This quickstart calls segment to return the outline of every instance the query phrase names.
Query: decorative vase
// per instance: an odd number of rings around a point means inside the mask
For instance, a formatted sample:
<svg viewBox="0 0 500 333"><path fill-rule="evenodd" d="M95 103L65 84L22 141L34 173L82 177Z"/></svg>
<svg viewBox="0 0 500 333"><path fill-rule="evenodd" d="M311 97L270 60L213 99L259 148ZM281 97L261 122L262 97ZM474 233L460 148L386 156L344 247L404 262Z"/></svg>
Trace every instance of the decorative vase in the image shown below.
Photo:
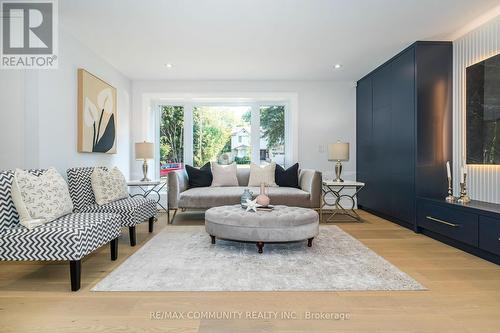
<svg viewBox="0 0 500 333"><path fill-rule="evenodd" d="M266 193L266 188L265 183L261 183L260 190L260 194L258 195L256 199L258 204L264 207L267 207L270 203L270 199Z"/></svg>
<svg viewBox="0 0 500 333"><path fill-rule="evenodd" d="M245 206L247 202L247 200L252 200L253 196L253 193L247 188L248 189L244 189L244 191L242 195L241 194L240 202L242 206Z"/></svg>

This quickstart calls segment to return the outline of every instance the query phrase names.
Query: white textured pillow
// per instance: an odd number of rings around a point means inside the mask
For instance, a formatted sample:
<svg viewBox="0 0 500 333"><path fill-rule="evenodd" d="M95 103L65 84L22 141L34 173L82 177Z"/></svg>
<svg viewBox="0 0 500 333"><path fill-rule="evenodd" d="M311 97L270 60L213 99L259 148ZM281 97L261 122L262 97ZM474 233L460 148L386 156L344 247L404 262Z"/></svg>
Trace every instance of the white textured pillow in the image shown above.
<svg viewBox="0 0 500 333"><path fill-rule="evenodd" d="M211 162L213 180L211 186L215 187L232 186L238 186L237 171L237 166L235 162L229 165L220 165L214 162Z"/></svg>
<svg viewBox="0 0 500 333"><path fill-rule="evenodd" d="M102 168L96 167L93 171L91 177L91 183L97 205L102 205L122 199L127 198L128 196L128 191L126 181L124 176L116 166L109 171Z"/></svg>
<svg viewBox="0 0 500 333"><path fill-rule="evenodd" d="M20 219L20 223L29 229L32 229L37 226L57 219L62 216L72 213L73 207L67 184L61 175L53 168L50 168L41 175L37 176L32 174L25 170L16 169L12 185L12 198Z"/></svg>
<svg viewBox="0 0 500 333"><path fill-rule="evenodd" d="M275 172L276 166L275 161L267 165L260 166L256 164L252 163L250 167L250 174L248 187L252 187L259 186L264 183L268 186L272 187L276 187L277 185L275 181Z"/></svg>

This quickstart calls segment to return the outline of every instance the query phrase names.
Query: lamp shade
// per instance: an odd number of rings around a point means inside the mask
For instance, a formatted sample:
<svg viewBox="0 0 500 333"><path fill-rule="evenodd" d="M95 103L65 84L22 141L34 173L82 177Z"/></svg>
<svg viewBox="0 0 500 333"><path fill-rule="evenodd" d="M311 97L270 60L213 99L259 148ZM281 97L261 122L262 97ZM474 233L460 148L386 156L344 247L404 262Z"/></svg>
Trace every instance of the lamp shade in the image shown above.
<svg viewBox="0 0 500 333"><path fill-rule="evenodd" d="M330 144L328 146L328 159L332 161L345 161L349 160L349 143L345 143L337 142L338 143Z"/></svg>
<svg viewBox="0 0 500 333"><path fill-rule="evenodd" d="M141 160L152 159L154 158L154 144L149 142L141 142L139 143L135 143L135 156L137 160Z"/></svg>

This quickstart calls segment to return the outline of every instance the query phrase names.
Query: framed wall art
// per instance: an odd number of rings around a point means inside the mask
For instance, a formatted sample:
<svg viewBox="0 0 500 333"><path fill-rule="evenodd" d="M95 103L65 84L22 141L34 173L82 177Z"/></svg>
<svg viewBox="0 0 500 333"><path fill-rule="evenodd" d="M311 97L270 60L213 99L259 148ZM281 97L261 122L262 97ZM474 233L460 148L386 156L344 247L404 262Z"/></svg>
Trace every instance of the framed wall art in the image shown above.
<svg viewBox="0 0 500 333"><path fill-rule="evenodd" d="M99 153L105 153L112 154L116 153L116 124L117 118L116 101L117 95L116 88L83 69L78 69L78 152Z"/></svg>

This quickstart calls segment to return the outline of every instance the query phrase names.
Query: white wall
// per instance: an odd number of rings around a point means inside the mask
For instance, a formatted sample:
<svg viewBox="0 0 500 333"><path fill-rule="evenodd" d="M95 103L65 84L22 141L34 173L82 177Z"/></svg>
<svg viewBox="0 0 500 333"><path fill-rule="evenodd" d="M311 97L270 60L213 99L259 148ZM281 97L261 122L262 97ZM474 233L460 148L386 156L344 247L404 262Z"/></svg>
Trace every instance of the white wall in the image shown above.
<svg viewBox="0 0 500 333"><path fill-rule="evenodd" d="M130 163L130 81L110 65L61 29L59 45L59 68L54 70L42 70L20 71L13 70L0 72L0 121L1 144L0 153L1 169L19 167L24 168L39 167L43 168L53 166L64 174L67 168L75 166L92 166L96 165L117 166L128 176ZM117 88L117 154L77 153L77 68L83 68Z"/></svg>
<svg viewBox="0 0 500 333"><path fill-rule="evenodd" d="M190 94L194 97L198 94L205 95L209 94L213 95L231 93L236 97L240 92L244 95L251 93L285 93L296 94L298 98L298 161L302 168L313 168L324 172L326 178L332 178L334 165L327 160L326 145L340 139L351 143L350 150L351 156L350 161L344 163L344 179L355 179L355 112L355 88L353 83L347 82L315 81L132 81L132 90L133 109L132 116L132 136L135 143L152 137L152 129L148 120L148 105L143 103L146 95L156 93L167 93L174 96L177 92L180 95ZM131 178L137 178L141 176L140 164L132 160L131 167Z"/></svg>
<svg viewBox="0 0 500 333"><path fill-rule="evenodd" d="M455 195L459 194L459 170L465 160L465 154L466 140L465 135L466 131L465 88L466 90L465 75L466 67L492 56L500 53L500 15L476 28L453 42L453 56L454 60L453 79L453 93L454 97L453 106L453 133L454 189ZM467 180L468 192L472 199L496 203L500 203L500 166L496 165L470 165L468 168L468 182Z"/></svg>
<svg viewBox="0 0 500 333"><path fill-rule="evenodd" d="M17 166L24 166L24 96L23 92L24 90L25 76L23 71L5 70L0 72L0 170L13 168Z"/></svg>

